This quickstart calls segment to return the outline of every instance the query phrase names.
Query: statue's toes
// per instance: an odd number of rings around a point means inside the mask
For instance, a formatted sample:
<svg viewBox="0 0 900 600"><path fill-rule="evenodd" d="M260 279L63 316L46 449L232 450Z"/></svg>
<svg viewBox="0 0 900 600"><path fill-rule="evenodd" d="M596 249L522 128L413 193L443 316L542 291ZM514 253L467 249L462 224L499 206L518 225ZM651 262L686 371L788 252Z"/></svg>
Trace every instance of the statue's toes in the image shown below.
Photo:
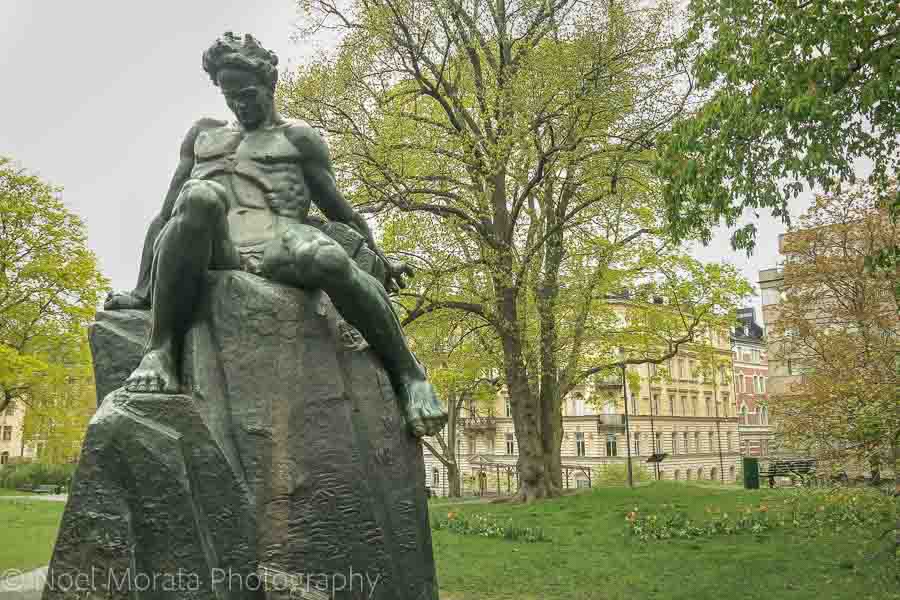
<svg viewBox="0 0 900 600"><path fill-rule="evenodd" d="M125 387L127 391L137 393L141 393L146 391L146 381L144 377L140 374L134 374L126 380Z"/></svg>
<svg viewBox="0 0 900 600"><path fill-rule="evenodd" d="M440 414L442 415L429 417L424 420L426 430L425 435L432 436L440 432L446 424L447 419L446 415Z"/></svg>
<svg viewBox="0 0 900 600"><path fill-rule="evenodd" d="M427 428L425 423L421 417L416 417L411 419L409 423L411 433L416 437L421 437L427 434Z"/></svg>

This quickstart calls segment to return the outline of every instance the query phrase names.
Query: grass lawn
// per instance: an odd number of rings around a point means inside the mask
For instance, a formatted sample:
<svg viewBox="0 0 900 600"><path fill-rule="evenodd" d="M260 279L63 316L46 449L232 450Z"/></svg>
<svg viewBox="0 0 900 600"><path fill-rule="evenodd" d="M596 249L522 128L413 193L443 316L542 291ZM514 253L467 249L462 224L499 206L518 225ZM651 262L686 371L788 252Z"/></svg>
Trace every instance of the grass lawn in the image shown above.
<svg viewBox="0 0 900 600"><path fill-rule="evenodd" d="M896 565L888 552L875 553L886 546L871 539L882 531L812 536L796 528L778 529L757 535L747 533L686 540L676 539L642 542L630 535L624 515L636 507L644 516L672 506L702 520L707 506L726 512L743 507L783 503L783 492L661 482L631 490L624 488L604 488L528 506L499 504L440 504L431 506L432 517L446 517L451 510L461 516L492 513L500 520L512 519L516 526L542 528L550 542L528 543L458 534L446 530L434 531L433 539L443 600L714 599L731 600L772 599L900 599L900 586L896 579Z"/></svg>
<svg viewBox="0 0 900 600"><path fill-rule="evenodd" d="M65 503L39 500L10 500L0 500L0 573L8 569L28 570L46 565L49 561Z"/></svg>

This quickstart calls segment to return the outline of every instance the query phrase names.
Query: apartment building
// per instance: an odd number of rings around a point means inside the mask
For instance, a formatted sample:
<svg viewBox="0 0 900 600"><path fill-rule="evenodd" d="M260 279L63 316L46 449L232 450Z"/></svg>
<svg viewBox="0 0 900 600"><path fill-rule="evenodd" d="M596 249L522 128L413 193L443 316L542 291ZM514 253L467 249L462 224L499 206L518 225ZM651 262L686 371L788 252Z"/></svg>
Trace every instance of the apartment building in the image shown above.
<svg viewBox="0 0 900 600"><path fill-rule="evenodd" d="M733 354L733 375L735 398L735 409L739 419L739 434L741 441L741 453L746 456L763 457L769 454L772 436L772 429L769 422L768 407L768 380L769 376L768 355L763 327L756 321L756 310L752 307L739 309L737 316L739 325L733 330L731 338Z"/></svg>
<svg viewBox="0 0 900 600"><path fill-rule="evenodd" d="M26 444L23 439L23 428L26 409L23 403L12 401L0 414L0 468L5 465L30 460L35 456L35 450L30 444Z"/></svg>
<svg viewBox="0 0 900 600"><path fill-rule="evenodd" d="M730 336L724 332L711 340L718 360L723 365L714 378L699 375L700 348L688 346L664 366L642 365L629 367L640 379L639 387L628 391L628 417L626 421L622 376L592 378L568 395L563 401L562 483L565 488L592 487L599 468L605 465L625 465L630 451L633 469L645 468L652 478L671 480L705 480L734 482L738 476L740 457L739 425L731 374L732 350ZM500 391L493 406L470 412L459 420L456 456L465 488L481 493L507 494L516 491L518 447L506 392ZM447 473L443 464L425 449L426 480L433 493L447 495ZM654 454L664 455L660 463L647 462Z"/></svg>

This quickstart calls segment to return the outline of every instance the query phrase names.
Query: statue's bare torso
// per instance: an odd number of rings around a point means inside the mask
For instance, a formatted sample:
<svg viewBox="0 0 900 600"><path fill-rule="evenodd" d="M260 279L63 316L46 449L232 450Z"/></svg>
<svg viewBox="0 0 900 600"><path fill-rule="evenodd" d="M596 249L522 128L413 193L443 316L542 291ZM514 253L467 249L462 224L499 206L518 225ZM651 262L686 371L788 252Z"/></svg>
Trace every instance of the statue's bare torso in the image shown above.
<svg viewBox="0 0 900 600"><path fill-rule="evenodd" d="M311 200L302 165L303 153L292 138L303 138L302 124L286 123L268 128L248 132L229 125L206 130L198 134L194 146L195 163L190 175L192 179L212 180L220 184L227 191L229 232L232 242L241 250L264 245L279 236L287 225L305 222Z"/></svg>

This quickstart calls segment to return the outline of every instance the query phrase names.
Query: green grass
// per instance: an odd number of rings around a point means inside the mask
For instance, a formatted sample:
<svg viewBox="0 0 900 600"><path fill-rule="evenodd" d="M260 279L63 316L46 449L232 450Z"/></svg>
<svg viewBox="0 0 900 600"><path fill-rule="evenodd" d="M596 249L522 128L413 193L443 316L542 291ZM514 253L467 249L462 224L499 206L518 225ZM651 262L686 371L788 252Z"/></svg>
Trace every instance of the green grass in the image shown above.
<svg viewBox="0 0 900 600"><path fill-rule="evenodd" d="M652 599L656 600L853 599L900 599L895 562L873 538L878 531L811 536L799 529L774 530L758 536L749 534L642 543L629 535L625 515L637 506L641 515L676 508L703 520L707 506L725 512L766 503L775 510L783 497L778 490L747 491L742 489L661 482L631 490L624 488L605 488L532 505L433 502L430 507L433 517L445 517L449 511L462 515L491 514L502 520L512 519L517 527L541 527L550 542L528 543L461 535L437 530L433 535L442 600L585 600ZM9 569L28 570L48 563L64 503L28 500L0 500L0 572Z"/></svg>
<svg viewBox="0 0 900 600"><path fill-rule="evenodd" d="M515 600L692 599L750 600L755 599L900 599L895 563L882 542L872 541L881 531L812 536L792 527L759 535L745 534L696 539L641 542L629 534L625 514L637 507L642 515L671 509L672 505L695 518L704 519L707 506L726 512L743 507L783 503L783 492L765 490L755 491L663 482L635 489L605 488L532 505L446 504L431 506L432 518L447 516L447 511L467 516L479 513L495 514L499 520L512 519L516 526L542 528L550 543L522 543L435 531L433 536L442 600Z"/></svg>
<svg viewBox="0 0 900 600"><path fill-rule="evenodd" d="M0 573L9 569L29 570L48 564L65 504L61 502L34 500L10 500L0 500Z"/></svg>

